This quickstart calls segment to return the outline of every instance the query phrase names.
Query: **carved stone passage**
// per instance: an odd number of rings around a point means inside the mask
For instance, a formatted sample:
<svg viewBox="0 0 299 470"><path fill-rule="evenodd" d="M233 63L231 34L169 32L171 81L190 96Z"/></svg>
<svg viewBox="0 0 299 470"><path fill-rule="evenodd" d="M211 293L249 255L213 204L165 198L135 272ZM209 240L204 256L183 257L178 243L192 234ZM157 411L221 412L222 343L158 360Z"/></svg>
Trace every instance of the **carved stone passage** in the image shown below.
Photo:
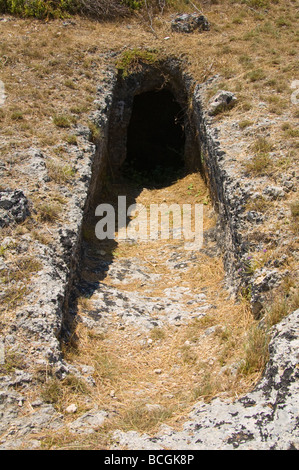
<svg viewBox="0 0 299 470"><path fill-rule="evenodd" d="M158 168L165 167L171 170L176 170L184 165L184 147L185 143L184 122L184 112L170 91L166 90L160 91L151 91L135 96L133 104L132 114L128 130L127 155L126 162L132 167L140 171L153 171Z"/></svg>
<svg viewBox="0 0 299 470"><path fill-rule="evenodd" d="M109 122L108 147L108 154L109 166L114 169L119 169L127 157L131 160L138 160L137 153L142 150L143 156L152 154L151 158L146 157L147 162L153 158L159 159L163 153L163 159L169 159L176 162L174 166L177 168L184 163L188 169L197 169L200 165L200 151L192 121L188 108L188 100L190 96L190 88L193 84L189 77L184 75L178 61L174 60L167 60L158 64L150 65L145 65L127 77L119 76L115 85ZM162 164L167 167L167 161Z"/></svg>
<svg viewBox="0 0 299 470"><path fill-rule="evenodd" d="M70 306L75 282L82 271L81 252L84 228L88 213L94 213L93 203L102 197L101 190L107 179L107 169L120 170L126 158L148 167L159 162L158 155L166 156L166 162L201 170L209 187L218 219L218 225L208 235L210 246L204 255L217 257L222 247L225 252L225 265L228 282L236 291L248 260L247 238L254 215L245 211L246 203L256 190L255 184L238 168L232 147L223 145L223 137L213 122L204 98L209 83L195 85L177 61L169 59L157 66L148 64L125 78L108 66L98 92L93 119L100 131L96 144L90 141L90 129L77 125L76 132L82 146L71 150L76 154L76 167L79 177L73 192L69 194L67 222L57 228L55 242L48 246L38 245L44 267L32 281L32 292L27 305L17 312L4 343L0 342L2 360L7 348L20 342L25 359L24 370L7 371L1 376L0 413L0 449L36 448L41 445L38 436L46 432L64 432L67 426L71 432L91 434L107 419L106 411L95 408L75 418L72 423L51 405L40 400L38 393L42 376L36 372L50 371L55 381L73 375L93 388L92 368L84 363L79 367L63 359L60 340L72 337L70 326L74 316ZM231 402L218 398L209 403L198 402L180 431L163 425L158 434L152 437L134 432L115 432L112 448L149 449L298 449L298 313L298 309L287 317L272 330L268 364L261 380L253 390L242 398ZM110 329L111 315L116 313L120 335L127 328L140 325L147 331L155 327L180 325L192 318L203 318L209 310L214 309L205 293L196 293L181 284L181 273L198 264L198 259L187 252L182 256L174 249L169 253L163 249L154 255L176 274L168 277L176 286L165 286L149 300L149 292L123 294L119 287L129 283L134 289L136 284L155 290L159 274L151 258L140 260L119 259L113 266L102 248L98 253L103 259L88 257L87 281L83 286L88 295L95 294L86 322L88 327L101 327L106 322ZM21 191L2 190L0 194L0 217L10 216L13 222L23 221L27 214L27 201ZM245 276L246 283L252 283L252 297L256 306L264 293L277 284L284 274L278 263L270 272L267 266L255 273L255 277ZM142 132L141 117L145 128L163 129L163 136L156 138L160 148L151 159L138 160L138 134ZM41 155L34 155L30 165L46 183L47 176ZM162 118L163 108L154 116L153 98L157 93L169 110L165 124ZM266 196L277 198L282 191L272 187L264 190ZM157 364L152 372L163 380L162 364ZM207 340L215 329L211 327L204 331L202 340ZM30 397L39 397L24 407L30 387ZM70 404L65 413L76 413L76 406ZM103 286L102 280L108 273L111 283ZM114 401L117 391L111 389L109 397ZM147 402L147 408L153 410L159 405ZM140 347L146 347L152 343L147 342ZM228 127L233 136L235 129Z"/></svg>

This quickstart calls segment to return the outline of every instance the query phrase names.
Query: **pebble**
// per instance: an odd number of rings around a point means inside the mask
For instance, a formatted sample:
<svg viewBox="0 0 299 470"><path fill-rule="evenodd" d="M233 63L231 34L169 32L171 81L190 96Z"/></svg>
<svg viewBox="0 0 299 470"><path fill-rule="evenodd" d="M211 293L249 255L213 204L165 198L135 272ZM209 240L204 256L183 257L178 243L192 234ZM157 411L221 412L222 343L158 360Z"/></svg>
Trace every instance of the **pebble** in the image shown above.
<svg viewBox="0 0 299 470"><path fill-rule="evenodd" d="M146 409L150 412L161 411L163 410L163 407L161 405L157 404L147 404L145 405Z"/></svg>
<svg viewBox="0 0 299 470"><path fill-rule="evenodd" d="M71 414L72 414L76 413L77 409L78 409L76 404L72 404L70 405L65 409L66 413Z"/></svg>

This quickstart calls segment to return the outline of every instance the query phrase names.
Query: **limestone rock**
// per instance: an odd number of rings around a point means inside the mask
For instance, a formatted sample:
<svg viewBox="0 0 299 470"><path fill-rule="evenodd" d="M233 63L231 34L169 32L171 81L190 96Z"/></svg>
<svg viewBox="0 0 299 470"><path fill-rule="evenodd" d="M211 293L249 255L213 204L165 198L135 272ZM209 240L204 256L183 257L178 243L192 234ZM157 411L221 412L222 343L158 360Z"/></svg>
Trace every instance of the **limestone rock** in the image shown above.
<svg viewBox="0 0 299 470"><path fill-rule="evenodd" d="M72 432L81 433L93 433L95 430L103 425L108 416L107 412L100 410L90 410L82 416L70 424L69 427Z"/></svg>
<svg viewBox="0 0 299 470"><path fill-rule="evenodd" d="M273 200L279 199L284 197L285 196L285 192L283 189L283 188L276 186L267 186L263 191L263 195L267 197L268 199Z"/></svg>
<svg viewBox="0 0 299 470"><path fill-rule="evenodd" d="M184 33L191 33L196 30L201 31L208 31L210 28L209 23L206 17L202 15L194 14L180 14L175 17L171 23L172 31Z"/></svg>
<svg viewBox="0 0 299 470"><path fill-rule="evenodd" d="M39 181L44 182L46 182L50 180L49 176L48 175L46 164L46 160L45 156L39 149L31 148L28 152L30 159L27 169L28 174L32 176Z"/></svg>
<svg viewBox="0 0 299 470"><path fill-rule="evenodd" d="M72 404L70 405L65 409L66 413L71 414L76 413L77 409L77 405L76 404Z"/></svg>
<svg viewBox="0 0 299 470"><path fill-rule="evenodd" d="M24 437L29 434L31 435L39 433L47 429L52 430L57 430L62 426L61 416L57 413L52 405L43 405L36 410L24 416L12 403L12 395L10 392L8 399L1 401L0 406L1 425L0 428L1 433L0 450L8 449L24 445ZM8 437L10 436L15 436L11 441ZM30 446L30 441L25 445Z"/></svg>
<svg viewBox="0 0 299 470"><path fill-rule="evenodd" d="M252 285L251 300L252 311L254 315L258 320L262 306L263 294L269 291L275 287L281 282L282 278L282 274L276 269L272 269L262 268L254 273L252 280Z"/></svg>
<svg viewBox="0 0 299 470"><path fill-rule="evenodd" d="M237 100L236 95L235 97L234 93L228 91L220 90L212 99L209 104L209 111L208 111L210 115L215 115L222 111L229 109L234 106Z"/></svg>
<svg viewBox="0 0 299 470"><path fill-rule="evenodd" d="M8 189L0 191L0 228L14 223L19 223L23 222L30 213L29 210L28 200L24 194L21 190L13 190Z"/></svg>

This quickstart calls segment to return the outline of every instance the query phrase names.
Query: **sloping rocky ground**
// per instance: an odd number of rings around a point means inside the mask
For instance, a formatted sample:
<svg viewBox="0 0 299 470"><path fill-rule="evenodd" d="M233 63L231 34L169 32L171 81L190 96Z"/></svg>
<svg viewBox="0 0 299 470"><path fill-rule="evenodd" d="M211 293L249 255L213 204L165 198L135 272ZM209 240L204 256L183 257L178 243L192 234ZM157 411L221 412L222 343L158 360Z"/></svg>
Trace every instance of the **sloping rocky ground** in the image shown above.
<svg viewBox="0 0 299 470"><path fill-rule="evenodd" d="M260 112L254 127L242 132L233 119L217 122L217 126L210 116L210 110L214 115L215 103L219 99L219 94L210 101L207 100L207 90L218 78L217 76L208 83L195 88L195 105L198 128L206 129L203 147L207 172L209 176L212 194L219 213L219 243L224 249L224 261L227 273L231 277L233 285L248 289L253 312L258 317L270 292L292 273L287 267L297 263L297 249L292 251L293 242L297 247L297 236L292 229L290 221L290 204L287 199L297 193L298 176L294 165L290 165L280 174L273 176L265 168L253 177L247 166L249 161L254 157L254 151L247 139L256 133L265 136L270 136L269 127L280 125L280 119L270 122L266 113ZM283 142L276 142L276 151L270 152L273 163L285 157ZM230 109L232 98L229 92L229 101L226 108ZM220 95L227 100L227 93L223 91ZM224 105L220 98L220 105Z"/></svg>
<svg viewBox="0 0 299 470"><path fill-rule="evenodd" d="M235 402L227 402L220 399L214 399L209 405L200 403L195 406L181 432L176 431L164 425L158 434L152 437L132 431L126 433L119 431L114 434L115 448L142 449L182 449L195 450L218 449L229 450L237 449L244 450L293 450L298 449L298 426L297 422L298 414L298 333L299 309L273 329L270 347L270 358L263 378L254 390Z"/></svg>

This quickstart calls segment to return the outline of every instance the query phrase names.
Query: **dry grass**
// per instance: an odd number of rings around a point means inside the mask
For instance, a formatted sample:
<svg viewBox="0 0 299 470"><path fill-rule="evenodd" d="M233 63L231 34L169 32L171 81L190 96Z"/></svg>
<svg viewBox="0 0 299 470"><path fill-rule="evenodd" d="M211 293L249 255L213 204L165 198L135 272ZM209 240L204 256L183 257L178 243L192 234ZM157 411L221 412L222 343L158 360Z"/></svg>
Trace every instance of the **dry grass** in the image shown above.
<svg viewBox="0 0 299 470"><path fill-rule="evenodd" d="M226 75L226 84L231 90L242 89L242 94L246 91L247 99L258 95L253 101L253 106L260 99L267 97L271 100L273 87L279 88L278 95L289 102L291 91L288 85L294 78L296 71L296 55L289 55L287 67L282 59L286 53L286 43L289 50L296 47L295 23L296 19L294 2L288 1L272 5L266 16L263 11L256 14L245 5L225 5L225 16L220 17L224 5L214 5L204 11L212 23L211 31L201 35L187 35L171 34L168 42L163 39L169 32L166 17L157 19L155 23L157 38L148 33L145 25L140 25L134 18L130 18L131 29L127 29L127 22L115 24L99 24L76 18L77 25L65 27L59 20L45 24L29 20L14 20L14 37L9 37L10 22L2 24L1 57L6 58L1 63L1 78L5 83L8 96L3 119L6 129L8 124L20 128L24 119L30 127L47 133L54 132L49 119L53 116L67 116L67 123L71 120L70 108L88 106L88 91L94 89L98 75L98 68L102 64L98 53L121 49L125 43L128 49L145 45L167 54L174 53L178 56L182 53L190 55L190 67L196 79L200 80L217 73ZM276 20L283 15L289 17L290 25L277 28ZM199 44L206 50L205 54L197 54ZM247 72L249 63L253 70ZM9 75L13 66L14 76ZM256 88L256 84L262 84L262 88ZM21 77L20 85L14 86ZM34 86L38 79L39 87ZM11 116L17 117L15 123ZM81 90L85 90L83 99ZM18 59L22 54L22 62ZM55 56L58 49L59 57ZM36 126L39 121L42 125Z"/></svg>
<svg viewBox="0 0 299 470"><path fill-rule="evenodd" d="M50 178L50 179L59 184L70 182L74 179L75 174L75 170L70 165L66 164L62 164L54 162L50 162L48 165L48 174Z"/></svg>
<svg viewBox="0 0 299 470"><path fill-rule="evenodd" d="M236 306L232 300L220 299L215 313L180 328L168 327L158 331L152 331L148 336L140 335L136 330L129 328L124 331L115 330L100 335L88 329L81 324L76 329L76 346L67 350L65 357L75 365L84 364L92 366L94 370L93 377L97 386L89 390L92 403L111 412L111 417L105 428L107 435L115 429L145 431L153 434L163 422L179 428L194 403L201 399L208 400L218 395L235 398L242 395L246 389L250 389L259 377L265 356L259 356L259 364L254 363L250 355L255 350L257 355L256 340L252 349L250 343L245 350L243 345L248 343L246 336L249 327L254 324L246 306ZM64 396L64 407L73 402L83 411L86 406L86 394L79 393L75 396L66 392ZM206 329L216 325L215 332L205 336ZM239 368L245 362L250 365L250 370ZM234 364L236 372L232 373L228 366ZM147 404L155 405L152 410L148 408ZM157 374L156 369L161 369L161 373Z"/></svg>
<svg viewBox="0 0 299 470"><path fill-rule="evenodd" d="M0 251L0 252L6 263L6 267L1 269L0 274L0 281L2 286L1 291L1 302L0 311L1 315L5 314L10 310L14 310L25 302L26 296L30 291L30 283L31 279L36 273L42 269L42 263L37 259L30 255L24 256L19 256L14 252L13 257L9 253L12 247Z"/></svg>
<svg viewBox="0 0 299 470"><path fill-rule="evenodd" d="M297 67L296 55L288 54L287 65L283 59L287 55L286 43L290 52L297 47L295 28L295 2L288 1L273 4L266 15L263 9L256 12L241 4L237 6L231 4L206 6L204 12L211 22L211 31L204 34L185 35L170 33L167 16L157 18L153 24L158 37L152 35L147 25L134 18L124 22L99 24L75 17L76 25L65 26L58 20L46 24L33 20L13 20L1 25L0 67L1 79L5 85L7 98L0 116L2 132L5 142L4 156L9 154L11 148L23 149L32 145L32 139L49 153L53 153L53 145L67 141L65 126L71 126L80 116L80 122L88 124L88 113L92 108L97 83L101 76L101 68L104 64L103 53L120 50L126 44L126 50L146 47L156 51L155 55L185 54L189 60L188 69L197 80L201 81L218 73L225 80L217 84L213 93L223 86L238 94L239 104L229 114L239 122L254 121L260 112L258 105L260 101L266 102L270 112L273 106L284 111L279 102L287 103L287 110L294 107L290 101L291 90L290 85L295 78ZM296 138L277 128L273 133L276 142L282 137L287 145ZM19 176L13 165L11 170L17 187ZM287 26L276 25L279 18L284 18L289 22ZM14 36L10 35L12 21L14 25ZM198 47L205 50L205 54L198 54ZM295 125L289 124L291 129L295 129ZM164 40L167 35L170 39Z"/></svg>

